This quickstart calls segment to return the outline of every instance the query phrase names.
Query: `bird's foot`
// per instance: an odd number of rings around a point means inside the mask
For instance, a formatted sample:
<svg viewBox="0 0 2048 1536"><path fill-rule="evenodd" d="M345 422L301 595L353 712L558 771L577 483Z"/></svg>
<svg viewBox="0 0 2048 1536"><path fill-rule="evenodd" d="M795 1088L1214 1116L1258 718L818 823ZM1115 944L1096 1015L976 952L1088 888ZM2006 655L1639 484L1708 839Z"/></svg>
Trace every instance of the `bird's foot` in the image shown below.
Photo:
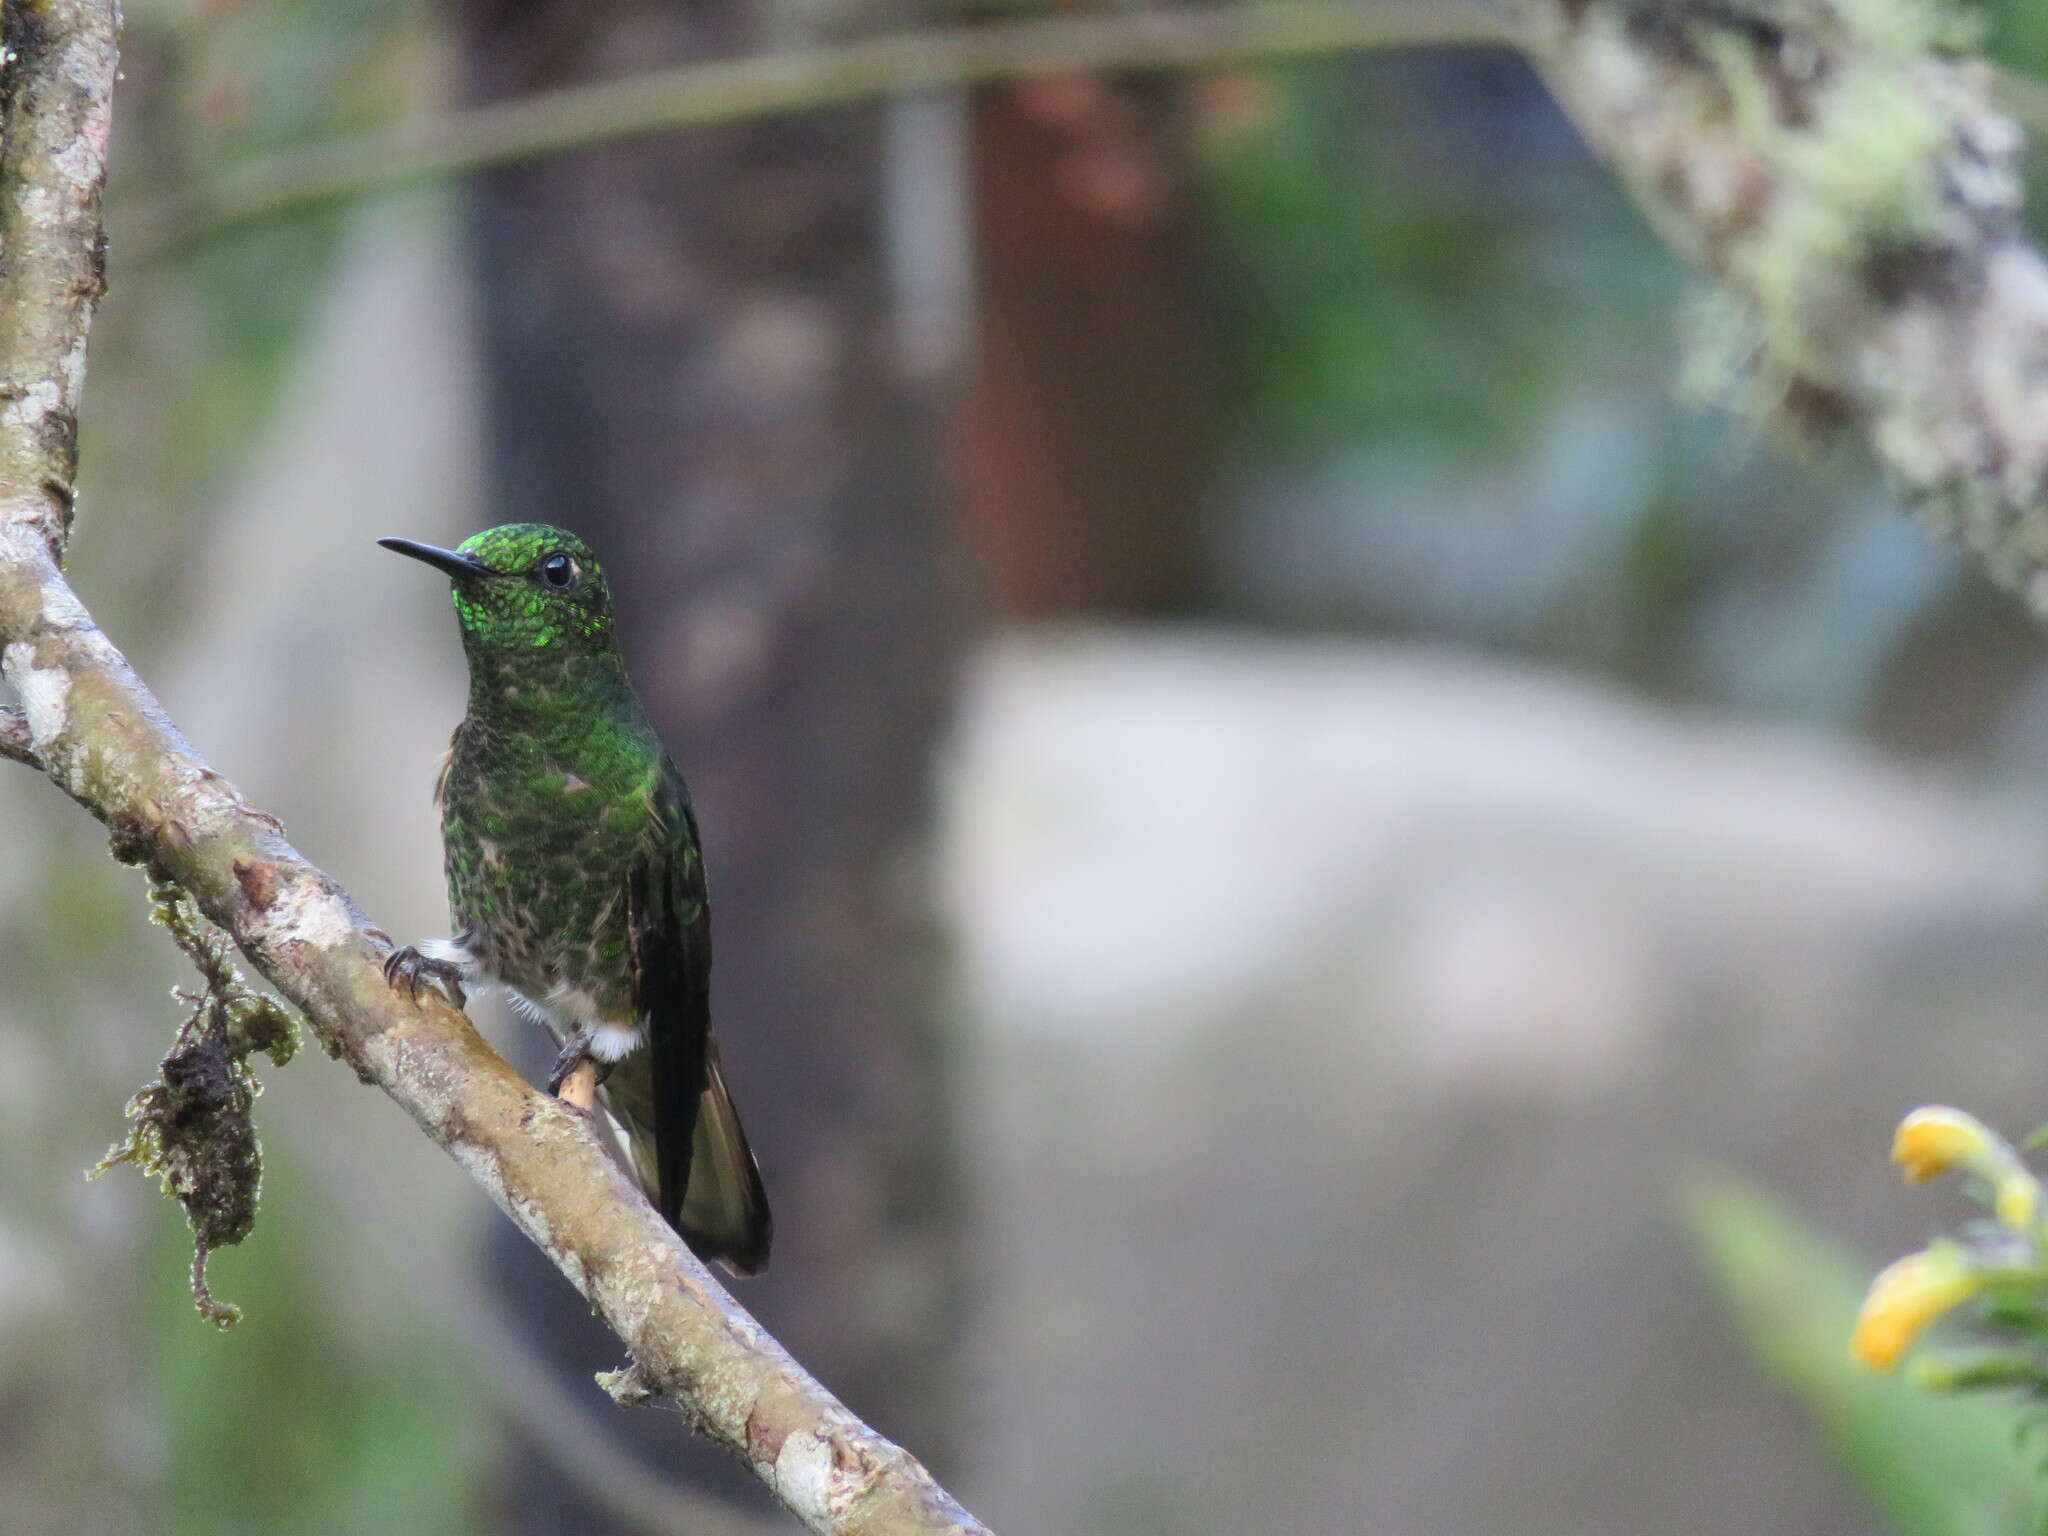
<svg viewBox="0 0 2048 1536"><path fill-rule="evenodd" d="M423 955L414 945L407 945L394 951L385 961L384 972L387 981L395 987L403 987L416 1001L423 986L430 984L439 985L457 1009L466 1007L466 994L462 984L463 968L455 962Z"/></svg>
<svg viewBox="0 0 2048 1536"><path fill-rule="evenodd" d="M591 1049L589 1035L577 1031L564 1044L550 1072L546 1088L550 1094L578 1109L589 1112L595 1107L595 1091L609 1072L609 1064L600 1062Z"/></svg>

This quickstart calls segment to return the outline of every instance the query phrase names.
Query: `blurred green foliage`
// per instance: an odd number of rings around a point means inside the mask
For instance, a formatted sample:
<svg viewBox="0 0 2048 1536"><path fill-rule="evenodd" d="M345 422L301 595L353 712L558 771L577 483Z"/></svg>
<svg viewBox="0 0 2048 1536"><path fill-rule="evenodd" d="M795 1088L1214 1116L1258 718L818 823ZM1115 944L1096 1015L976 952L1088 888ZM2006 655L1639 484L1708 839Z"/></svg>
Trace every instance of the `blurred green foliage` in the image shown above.
<svg viewBox="0 0 2048 1536"><path fill-rule="evenodd" d="M1834 1458L1855 1478L1898 1536L2011 1536L2040 1528L2048 1486L2025 1440L2040 1427L2041 1413L2010 1398L1937 1396L1894 1377L1876 1375L1851 1361L1848 1341L1873 1266L1832 1244L1766 1193L1724 1174L1701 1174L1684 1192L1682 1215L1713 1281L1761 1368L1808 1408Z"/></svg>
<svg viewBox="0 0 2048 1536"><path fill-rule="evenodd" d="M1242 449L1255 457L1300 458L1373 436L1419 437L1453 451L1487 453L1518 443L1566 385L1585 382L1579 365L1601 358L1600 335L1655 315L1676 291L1676 271L1634 223L1619 192L1587 203L1549 174L1553 141L1522 90L1508 89L1509 109L1478 124L1498 131L1500 163L1481 175L1418 120L1415 59L1316 60L1250 74L1229 110L1208 112L1203 158L1217 242L1215 296L1235 365L1234 424ZM1560 192L1571 203L1577 229L1567 251L1549 214ZM1512 86L1520 67L1502 58L1501 84ZM1517 147L1517 136L1534 128L1537 144Z"/></svg>
<svg viewBox="0 0 2048 1536"><path fill-rule="evenodd" d="M409 56L426 46L425 13L410 0L294 0L285 4L201 9L165 40L177 85L162 105L180 124L170 141L187 146L186 175L173 195L197 198L209 179L244 161L389 122L406 108L419 67ZM292 214L207 239L192 249L184 267L203 312L203 331L212 346L206 389L194 393L196 442L206 448L228 448L262 423L350 210L337 207Z"/></svg>
<svg viewBox="0 0 2048 1536"><path fill-rule="evenodd" d="M2048 72L2048 9L2035 0L1990 0L1980 8L1988 24L1984 45L1987 55L2004 66L2039 74Z"/></svg>
<svg viewBox="0 0 2048 1536"><path fill-rule="evenodd" d="M487 1447L471 1366L426 1324L407 1294L367 1299L381 1323L374 1349L344 1345L363 1331L338 1325L337 1313L362 1311L365 1298L340 1296L311 1259L320 1246L322 1194L294 1175L289 1159L272 1155L264 1192L263 1221L246 1243L215 1258L219 1286L244 1309L240 1325L225 1334L196 1321L181 1279L190 1258L188 1234L174 1212L156 1202L158 1232L150 1257L152 1358L164 1432L163 1477L172 1536L350 1536L405 1531L451 1533L480 1529Z"/></svg>
<svg viewBox="0 0 2048 1536"><path fill-rule="evenodd" d="M1694 277L1652 234L1613 177L1593 161L1522 61L1501 50L1420 50L1251 71L1233 92L1210 87L1198 111L1217 313L1227 342L1228 496L1212 563L1220 605L1257 622L1401 633L1512 650L1664 698L1864 730L1917 752L2029 751L2002 721L2027 688L2024 614L1902 514L1859 452L1799 463L1759 448L1752 426L1674 401L1684 328L1674 314ZM2048 76L2048 6L1999 0L1987 31L2000 63ZM1898 680L1952 672L1959 646L1979 659L1935 711ZM2048 187L2035 185L2035 227Z"/></svg>
<svg viewBox="0 0 2048 1536"><path fill-rule="evenodd" d="M206 189L221 171L263 155L391 120L425 100L436 60L436 17L416 0L288 0L274 4L183 5L147 0L128 11L107 205L109 290L94 331L91 407L81 423L82 495L93 514L80 519L80 541L105 580L123 581L141 622L174 625L186 608L183 578L193 516L248 459L283 392L299 338L332 267L351 209L326 208L185 242L164 244L165 232L202 222Z"/></svg>

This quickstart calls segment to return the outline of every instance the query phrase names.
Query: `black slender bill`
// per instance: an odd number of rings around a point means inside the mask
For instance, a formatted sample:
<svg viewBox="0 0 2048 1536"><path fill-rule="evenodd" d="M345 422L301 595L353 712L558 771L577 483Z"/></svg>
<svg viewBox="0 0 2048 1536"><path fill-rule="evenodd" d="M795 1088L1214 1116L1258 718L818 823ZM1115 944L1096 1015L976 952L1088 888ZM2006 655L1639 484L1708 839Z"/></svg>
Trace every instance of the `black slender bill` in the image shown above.
<svg viewBox="0 0 2048 1536"><path fill-rule="evenodd" d="M397 537L384 537L376 541L382 547L424 562L455 578L487 577L497 574L489 566L469 555Z"/></svg>

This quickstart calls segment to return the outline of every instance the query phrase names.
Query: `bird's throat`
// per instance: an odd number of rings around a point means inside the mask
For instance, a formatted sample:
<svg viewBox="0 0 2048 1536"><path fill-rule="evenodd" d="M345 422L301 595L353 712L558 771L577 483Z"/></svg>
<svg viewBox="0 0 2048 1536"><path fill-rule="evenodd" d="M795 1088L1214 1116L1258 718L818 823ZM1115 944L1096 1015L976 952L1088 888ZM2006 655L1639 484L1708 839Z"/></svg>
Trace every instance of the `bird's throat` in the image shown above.
<svg viewBox="0 0 2048 1536"><path fill-rule="evenodd" d="M513 732L543 731L564 718L590 719L605 714L632 713L635 709L631 688L615 647L596 654L563 648L517 650L491 645L468 645L469 681L468 717Z"/></svg>

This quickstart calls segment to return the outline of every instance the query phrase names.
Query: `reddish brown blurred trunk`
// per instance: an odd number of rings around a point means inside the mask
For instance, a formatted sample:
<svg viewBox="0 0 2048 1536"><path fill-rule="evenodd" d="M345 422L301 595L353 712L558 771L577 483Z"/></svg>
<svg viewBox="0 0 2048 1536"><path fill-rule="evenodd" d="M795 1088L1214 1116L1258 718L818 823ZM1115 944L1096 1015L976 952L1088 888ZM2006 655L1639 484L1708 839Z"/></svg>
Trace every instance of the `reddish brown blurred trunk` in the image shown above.
<svg viewBox="0 0 2048 1536"><path fill-rule="evenodd" d="M979 312L975 385L966 425L966 504L1002 607L1014 614L1157 611L1186 607L1197 592L1200 518L1207 499L1218 371L1204 322L1182 84L1076 76L984 89L973 96L971 132Z"/></svg>
<svg viewBox="0 0 2048 1536"><path fill-rule="evenodd" d="M947 1476L959 1423L955 1368L964 1269L947 1032L941 1028L924 872L932 756L965 637L958 581L936 490L930 412L898 368L879 252L880 107L672 136L535 162L485 178L475 193L497 492L490 520L554 520L585 530L607 561L641 691L695 792L711 877L715 940L714 1004L728 1067L774 1199L778 1240L769 1276L744 1287L743 1299L846 1402ZM497 98L692 57L816 41L765 26L765 5L729 0L674 6L643 0L468 0L464 19L477 95ZM580 1309L553 1275L533 1280L535 1330L557 1335L580 1324ZM665 1467L688 1460L674 1422L611 1416ZM527 1457L510 1501L538 1507L532 1529L571 1529ZM581 1393L610 1353L600 1340L569 1361Z"/></svg>

